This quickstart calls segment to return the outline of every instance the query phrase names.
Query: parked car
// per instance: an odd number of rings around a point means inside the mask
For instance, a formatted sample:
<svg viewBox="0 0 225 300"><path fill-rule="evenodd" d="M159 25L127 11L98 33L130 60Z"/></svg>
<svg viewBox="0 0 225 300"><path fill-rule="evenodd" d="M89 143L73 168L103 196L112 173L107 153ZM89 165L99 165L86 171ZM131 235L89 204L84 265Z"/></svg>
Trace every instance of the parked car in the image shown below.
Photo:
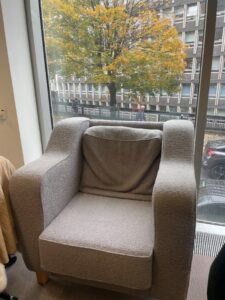
<svg viewBox="0 0 225 300"><path fill-rule="evenodd" d="M202 163L204 168L206 169L208 177L214 179L220 179L225 180L225 139L221 139L221 140L208 141L205 147L203 157L203 161Z"/></svg>

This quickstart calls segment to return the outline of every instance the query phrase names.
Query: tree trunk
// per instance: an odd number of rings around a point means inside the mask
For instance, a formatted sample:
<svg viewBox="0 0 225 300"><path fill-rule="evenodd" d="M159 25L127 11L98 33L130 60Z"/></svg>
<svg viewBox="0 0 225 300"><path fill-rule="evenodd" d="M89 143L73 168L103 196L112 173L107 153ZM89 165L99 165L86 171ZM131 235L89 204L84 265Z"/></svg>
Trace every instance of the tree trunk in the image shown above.
<svg viewBox="0 0 225 300"><path fill-rule="evenodd" d="M112 108L114 107L115 109L116 103L116 92L117 92L115 83L113 82L112 82L108 84L108 87L110 95L110 107Z"/></svg>

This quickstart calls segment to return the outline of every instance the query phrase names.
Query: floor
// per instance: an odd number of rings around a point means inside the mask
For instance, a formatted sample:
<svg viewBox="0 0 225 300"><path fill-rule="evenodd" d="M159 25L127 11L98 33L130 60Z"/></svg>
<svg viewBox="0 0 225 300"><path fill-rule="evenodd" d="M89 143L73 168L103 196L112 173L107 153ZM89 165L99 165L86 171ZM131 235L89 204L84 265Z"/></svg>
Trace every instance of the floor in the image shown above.
<svg viewBox="0 0 225 300"><path fill-rule="evenodd" d="M36 281L36 277L34 273L27 270L20 255L18 255L18 262L7 270L8 280L8 286L7 291L11 294L17 296L21 300L73 300L140 300L138 298L98 289L90 287L82 286L64 282L63 284L58 281L51 280L43 287L39 286ZM206 256L194 255L193 260L191 273L190 284L187 300L207 300L206 293L208 273L213 258Z"/></svg>

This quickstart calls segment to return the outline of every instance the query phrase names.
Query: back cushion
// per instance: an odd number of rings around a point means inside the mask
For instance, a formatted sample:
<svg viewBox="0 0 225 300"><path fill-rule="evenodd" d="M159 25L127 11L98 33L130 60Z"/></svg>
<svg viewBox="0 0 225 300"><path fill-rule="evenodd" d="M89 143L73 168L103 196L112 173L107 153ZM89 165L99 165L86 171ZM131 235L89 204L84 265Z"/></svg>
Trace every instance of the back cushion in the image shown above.
<svg viewBox="0 0 225 300"><path fill-rule="evenodd" d="M119 126L94 126L87 129L83 137L83 147L84 163L82 176L80 190L84 192L108 196L144 200L151 200L151 196L159 165L161 149L162 132L159 130L137 129Z"/></svg>

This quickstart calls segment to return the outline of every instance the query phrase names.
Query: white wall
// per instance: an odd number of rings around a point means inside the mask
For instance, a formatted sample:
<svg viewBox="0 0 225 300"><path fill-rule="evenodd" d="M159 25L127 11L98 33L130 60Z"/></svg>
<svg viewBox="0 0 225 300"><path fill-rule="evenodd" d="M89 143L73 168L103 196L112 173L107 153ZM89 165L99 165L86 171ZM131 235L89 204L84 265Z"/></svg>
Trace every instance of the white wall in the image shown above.
<svg viewBox="0 0 225 300"><path fill-rule="evenodd" d="M8 60L8 64L5 62L5 67L2 71L0 67L0 110L2 105L6 109L8 117L5 121L1 121L0 126L0 137L5 136L5 146L0 145L0 154L7 156L7 152L20 152L20 148L22 149L22 160L27 163L39 157L42 154L41 141L38 120L36 103L32 69L30 56L28 39L26 23L24 1L22 0L0 0L1 5L4 29L0 26L1 43L0 48L0 57L5 61L6 55L4 48L4 41L2 35L5 34L6 45ZM16 137L17 142L13 143L12 140ZM7 86L1 82L7 81ZM8 156L12 160L12 155ZM7 133L10 131L12 136ZM11 123L15 126L12 128ZM18 144L20 141L20 147ZM17 120L18 122L16 127Z"/></svg>

